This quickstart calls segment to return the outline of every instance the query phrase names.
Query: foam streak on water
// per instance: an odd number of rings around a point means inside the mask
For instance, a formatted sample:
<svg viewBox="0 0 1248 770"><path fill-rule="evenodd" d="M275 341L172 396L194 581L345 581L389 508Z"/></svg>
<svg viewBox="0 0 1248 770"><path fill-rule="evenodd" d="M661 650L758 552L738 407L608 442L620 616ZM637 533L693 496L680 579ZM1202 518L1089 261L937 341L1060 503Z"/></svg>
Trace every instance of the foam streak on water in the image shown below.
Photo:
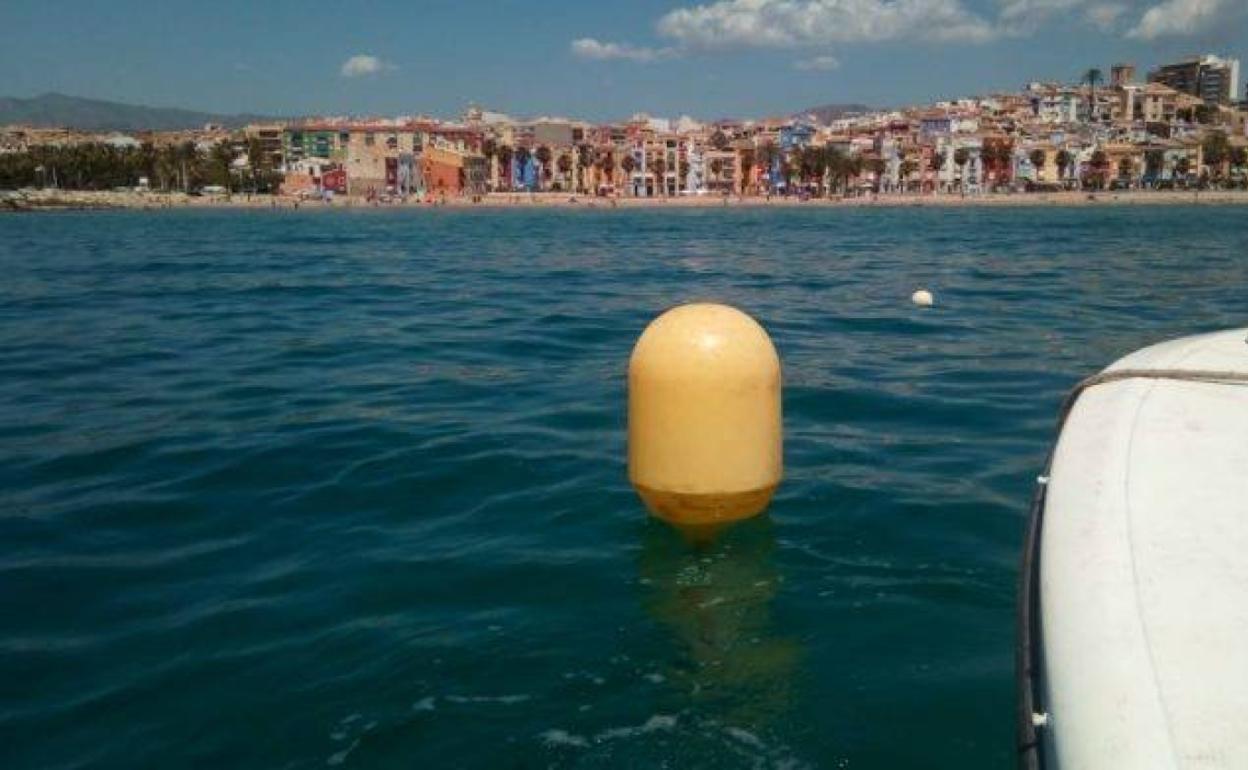
<svg viewBox="0 0 1248 770"><path fill-rule="evenodd" d="M0 764L7 768L140 767L705 767L1000 768L1012 762L1012 619L1017 557L1025 508L1063 390L1123 353L1164 338L1244 323L1248 235L1238 208L467 212L59 214L0 218ZM768 518L742 524L713 546L697 549L643 514L624 477L624 370L632 343L650 318L677 302L703 299L733 302L767 325L785 362L787 477ZM908 299L918 286L934 290L937 306L917 309Z"/></svg>

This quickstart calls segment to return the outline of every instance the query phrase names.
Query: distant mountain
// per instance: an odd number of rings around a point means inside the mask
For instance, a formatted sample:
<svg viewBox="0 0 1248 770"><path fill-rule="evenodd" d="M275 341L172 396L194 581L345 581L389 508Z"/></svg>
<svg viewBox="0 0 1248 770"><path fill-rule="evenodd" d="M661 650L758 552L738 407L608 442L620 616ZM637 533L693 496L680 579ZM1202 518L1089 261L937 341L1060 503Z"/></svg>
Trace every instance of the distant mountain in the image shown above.
<svg viewBox="0 0 1248 770"><path fill-rule="evenodd" d="M224 115L173 108L159 108L69 96L56 93L49 93L27 99L0 97L0 125L21 124L39 127L63 127L91 131L182 130L200 128L210 123L236 127L253 122L263 122L274 118L250 114Z"/></svg>
<svg viewBox="0 0 1248 770"><path fill-rule="evenodd" d="M799 117L811 119L820 124L825 124L840 118L872 112L875 108L860 104L827 104L822 106L812 107L795 113L794 117Z"/></svg>
<svg viewBox="0 0 1248 770"><path fill-rule="evenodd" d="M41 127L60 127L91 131L185 130L202 128L206 124L218 124L233 128L249 123L281 120L272 116L249 114L226 115L175 108L160 108L70 96L57 93L48 93L31 98L0 97L0 125L20 124ZM874 108L859 104L828 104L799 111L794 116L824 124L841 117L871 112Z"/></svg>

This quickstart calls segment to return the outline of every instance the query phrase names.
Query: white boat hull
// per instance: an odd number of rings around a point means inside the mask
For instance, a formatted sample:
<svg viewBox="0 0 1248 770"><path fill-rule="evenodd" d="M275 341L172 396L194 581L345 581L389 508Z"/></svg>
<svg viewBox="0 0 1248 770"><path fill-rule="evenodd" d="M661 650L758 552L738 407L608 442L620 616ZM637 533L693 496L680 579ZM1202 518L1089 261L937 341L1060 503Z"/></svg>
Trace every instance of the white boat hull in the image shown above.
<svg viewBox="0 0 1248 770"><path fill-rule="evenodd" d="M1063 426L1051 460L1031 575L1030 658L1037 745L1024 748L1025 765L1066 770L1124 768L1133 770L1248 768L1248 346L1246 329L1175 340L1142 350L1118 361L1106 371L1171 372L1169 376L1134 375L1089 387L1078 397ZM1213 371L1240 374L1244 382L1192 374Z"/></svg>

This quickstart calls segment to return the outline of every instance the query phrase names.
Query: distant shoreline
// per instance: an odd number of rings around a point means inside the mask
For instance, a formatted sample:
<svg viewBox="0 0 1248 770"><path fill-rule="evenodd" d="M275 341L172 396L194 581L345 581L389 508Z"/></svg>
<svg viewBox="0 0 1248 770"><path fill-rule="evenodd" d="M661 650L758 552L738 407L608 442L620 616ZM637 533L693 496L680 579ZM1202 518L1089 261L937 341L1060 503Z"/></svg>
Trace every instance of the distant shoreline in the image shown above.
<svg viewBox="0 0 1248 770"><path fill-rule="evenodd" d="M924 207L1051 207L1191 205L1248 205L1248 191L1129 191L1025 193L945 194L889 194L842 198L813 198L805 201L792 197L693 196L637 198L629 197L611 198L575 196L564 193L491 193L478 198L452 197L426 202L413 199L406 202L378 203L342 196L329 203L284 196L225 196L195 197L179 194L100 191L35 190L20 194L0 193L0 212L23 212L69 210L167 210L176 209L295 210L306 211L360 209L557 209L616 210L620 209L829 208Z"/></svg>

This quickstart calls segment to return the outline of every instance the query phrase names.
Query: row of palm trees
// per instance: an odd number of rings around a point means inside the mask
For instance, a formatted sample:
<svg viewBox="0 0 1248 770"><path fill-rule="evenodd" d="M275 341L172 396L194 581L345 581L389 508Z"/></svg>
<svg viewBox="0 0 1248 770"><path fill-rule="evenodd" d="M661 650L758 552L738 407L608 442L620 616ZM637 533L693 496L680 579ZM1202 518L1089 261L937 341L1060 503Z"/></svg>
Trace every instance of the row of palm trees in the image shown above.
<svg viewBox="0 0 1248 770"><path fill-rule="evenodd" d="M834 148L804 148L786 156L778 156L773 149L762 148L759 156L769 165L779 157L780 178L791 187L828 192L844 191L850 181L867 172L874 173L878 181L887 166L881 159L845 155ZM1248 171L1248 149L1231 146L1225 135L1214 133L1204 143L1205 164L1213 181L1225 180L1228 170ZM1000 184L1011 180L1015 152L1012 144L1007 142L986 143L978 153L986 173ZM971 149L963 147L954 150L951 158L948 152L934 152L929 156L928 170L934 174L943 170L950 159L958 169L954 183L965 188L965 169L972 157ZM1082 182L1088 187L1105 187L1112 177L1109 156L1102 150L1096 150L1090 156ZM1060 149L1053 158L1061 180L1069 180L1079 166L1077 157L1067 149ZM1165 153L1161 149L1145 152L1145 171L1148 178L1159 179L1165 167ZM899 163L898 176L902 189L909 188L921 165L913 158L905 158ZM1048 152L1035 148L1027 158L1038 173L1048 166ZM1187 178L1194 171L1191 159L1182 156L1174 163L1172 171L1180 178ZM1137 171L1134 159L1126 158L1119 161L1117 170L1119 178L1133 178Z"/></svg>
<svg viewBox="0 0 1248 770"><path fill-rule="evenodd" d="M849 154L834 146L795 148L786 152L770 142L753 149L741 152L741 174L734 182L738 192L747 192L752 169L757 165L766 171L766 183L773 192L781 187L821 194L845 193L865 173L872 173L878 181L887 169L884 160ZM545 182L552 181L552 169L557 169L565 186L573 169L580 170L578 191L591 192L591 175L608 184L615 184L621 174L629 181L639 164L631 152L617 152L583 144L560 153L552 166L553 151L542 145L531 153L541 165ZM1248 167L1248 149L1231 147L1224 133L1210 133L1204 144L1204 158L1215 179L1224 175L1223 169ZM987 175L998 183L1011 182L1015 153L1012 141L986 142L977 155ZM957 168L955 183L965 187L966 167L974 157L970 148L960 147L952 151L933 152L929 157L928 170L936 174L951 161ZM530 157L530 149L495 145L487 141L484 154L492 160L497 158L503 169L509 169L514 156L522 165ZM668 169L667 151L650 154L645 168L660 180L670 170L682 179L688 169L678 157L675 168ZM1108 156L1099 149L1092 154L1087 167L1089 185L1104 184L1108 178ZM1080 164L1071 151L1061 148L1052 159L1062 180L1070 179ZM903 188L908 187L920 169L919 161L911 157L901 160L898 175ZM1148 151L1146 167L1150 176L1157 177L1164 164L1164 152ZM1045 150L1035 149L1027 157L1037 172L1042 172L1050 160ZM708 181L713 186L722 180L723 162L717 158L710 163ZM1173 171L1184 178L1192 172L1190 159L1179 159ZM727 139L722 137L718 143L712 139L712 147L727 148ZM1129 167L1124 172L1120 162L1120 176L1131 176L1136 169ZM1092 76L1089 82L1094 88L1099 76ZM665 185L660 184L656 192L666 194Z"/></svg>
<svg viewBox="0 0 1248 770"><path fill-rule="evenodd" d="M1200 182L1208 184L1225 185L1229 177L1237 176L1228 172L1238 172L1236 183L1242 187L1244 183L1244 174L1248 169L1248 150L1242 148L1210 149L1208 142L1205 147L1205 163ZM1164 150L1149 150L1144 153L1143 177L1146 183L1161 181L1167 170L1173 173L1172 179L1189 183L1195 170L1192 160L1186 155L1178 157L1168 170ZM1096 150L1089 160L1089 173L1085 181L1088 186L1104 188L1115 174L1110 159L1104 151ZM1117 167L1117 178L1133 183L1137 182L1137 161L1129 156L1119 160Z"/></svg>
<svg viewBox="0 0 1248 770"><path fill-rule="evenodd" d="M576 170L576 192L590 192L590 173L609 184L614 184L618 170L630 175L635 166L635 161L629 153L616 154L612 149L596 148L587 144L580 144L559 153L557 157L550 147L543 145L533 149L523 146L513 147L488 138L480 149L493 170L491 176L497 176L499 187L509 190L520 184L520 180L510 178L513 165L523 168L532 160L539 164L540 175L538 182L541 189L565 189L569 178ZM556 170L560 178L555 179Z"/></svg>
<svg viewBox="0 0 1248 770"><path fill-rule="evenodd" d="M784 151L773 143L767 143L739 152L740 175L731 181L733 189L728 189L723 180L724 162L716 157L708 166L707 182L711 188L729 192L759 192L750 189L751 173L756 166L764 169L764 191L771 192L799 190L816 194L847 193L863 175L869 173L879 180L885 172L886 164L882 159L850 154L835 146L807 146ZM507 179L513 159L523 166L532 157L541 164L542 172L540 182L543 189L569 190L567 180L573 170L579 170L575 192L591 192L593 180L610 185L630 181L640 164L631 152L581 144L564 151L556 157L548 147L540 146L534 150L523 147L514 148L487 140L481 150L491 164L497 161L501 186L508 190L514 182ZM668 151L648 154L646 169L656 179L663 179L669 170L682 179L688 170L684 161L677 156L674 168L669 168ZM931 156L930 171L940 171L950 160L958 169L958 180L965 177L965 168L973 157L969 148L958 148L951 153L935 153ZM1012 160L1012 146L1005 144L986 147L981 154L984 163L1006 168ZM904 187L920 170L920 163L911 157L901 160L899 172ZM711 147L726 150L729 141L721 134L718 141L712 136ZM661 195L670 192L660 183L655 192ZM553 178L552 170L558 170L561 179Z"/></svg>
<svg viewBox="0 0 1248 770"><path fill-rule="evenodd" d="M597 147L587 144L579 144L561 151L557 156L549 147L543 145L531 150L523 146L514 147L487 139L480 150L496 171L501 189L510 189L519 184L519 180L510 179L513 161L523 168L531 159L540 164L540 184L543 189L591 193L597 185L615 186L630 181L639 164L633 153L613 147ZM688 171L687 165L679 157L670 169L665 151L649 153L645 169L657 179L662 179L670 170L680 177ZM718 131L712 138L711 146L721 149L727 148L727 139ZM722 161L717 159L711 162L710 169L714 177L720 176L724 169ZM747 151L743 153L744 177L753 165L753 154ZM663 185L659 184L658 193L665 193Z"/></svg>
<svg viewBox="0 0 1248 770"><path fill-rule="evenodd" d="M874 175L878 187L888 165L882 158L849 155L836 146L799 148L788 155L776 155L774 149L762 149L762 155L774 161L779 158L780 177L791 187L797 187L817 193L846 193L855 181L867 173ZM956 148L952 154L946 151L934 152L929 156L927 170L933 174L943 170L950 161L958 168L957 179L960 184L965 177L965 168L973 157L968 147ZM922 169L920 161L911 155L901 159L898 166L898 175L901 186L907 188ZM1009 158L1010 149L1004 146L1002 157ZM985 148L984 158L995 157L989 149Z"/></svg>
<svg viewBox="0 0 1248 770"><path fill-rule="evenodd" d="M234 190L277 191L282 177L254 139L246 149L250 164L242 170L233 166L241 148L228 142L220 142L204 152L191 142L161 146L118 147L104 143L34 147L24 152L0 154L0 190L35 186L87 190L133 187L144 177L153 189L191 191L210 183ZM787 152L769 143L739 153L740 174L729 183L724 180L724 162L715 158L708 166L708 184L725 192L747 192L754 167L765 169L768 189L800 190L817 194L845 192L865 173L873 173L878 181L886 170L884 160L848 154L835 146L795 148ZM597 185L630 182L639 164L631 152L582 144L556 153L547 146L514 148L487 140L482 150L491 164L497 161L501 177L509 176L513 159L524 165L532 158L541 165L541 188L591 193ZM1248 150L1231 146L1225 134L1214 132L1206 138L1202 154L1211 180L1224 180L1227 170L1248 168ZM1008 142L987 143L979 153L984 166L1000 180L1012 162L1013 148ZM950 160L957 167L959 184L972 157L969 148L958 148L951 154L941 151L930 155L928 171L940 172ZM677 156L669 170L667 150L650 155L646 167L658 181L671 170L681 179L687 172L686 162ZM1109 156L1098 149L1089 160L1086 175L1091 186L1105 186L1111 175ZM1149 150L1143 159L1147 177L1159 178L1166 162L1162 150ZM1063 148L1054 158L1061 179L1068 179L1078 164L1073 154ZM903 187L907 187L919 170L919 162L913 158L902 159L898 173ZM1047 166L1047 153L1037 148L1027 156L1038 173ZM1181 157L1172 170L1185 179L1192 171L1190 160ZM1134 160L1125 168L1119 162L1119 177L1134 177ZM660 183L655 191L661 195L670 192ZM726 137L717 144L713 137L711 145L727 147ZM505 189L511 189L514 180L501 182Z"/></svg>
<svg viewBox="0 0 1248 770"><path fill-rule="evenodd" d="M757 166L767 170L767 183L773 188L799 188L820 192L846 191L866 171L883 174L883 161L848 154L836 147L802 147L785 152L771 142L755 148L743 150L738 154L740 174L731 180L733 189L727 189L724 179L725 163L716 157L708 165L707 184L725 192L748 192L753 169ZM515 147L486 140L481 149L497 176L501 189L511 189L520 182L510 179L512 164L525 166L531 158L540 164L539 186L543 189L592 193L596 183L613 186L630 182L640 163L631 151L580 144L556 154L549 147L540 146L532 150L523 146ZM682 180L688 171L687 161L678 156L671 162L667 149L647 155L646 170L656 180L665 179L669 171ZM718 132L709 142L713 148L723 150L729 146L727 138ZM659 183L654 191L661 196L670 193L665 184ZM965 165L969 157L958 155L959 166Z"/></svg>
<svg viewBox="0 0 1248 770"><path fill-rule="evenodd" d="M1242 181L1243 172L1248 171L1248 149L1230 146L1224 135L1219 139L1216 134L1204 144L1205 172L1212 183L1224 183L1230 171L1238 171ZM1097 149L1090 155L1081 183L1087 188L1103 189L1115 178L1135 183L1137 174L1141 169L1137 168L1137 160L1131 157L1120 158L1115 169L1109 155L1103 150ZM1195 169L1192 159L1185 155L1179 157L1168 168L1165 150L1153 149L1143 153L1143 180L1155 182L1161 180L1168 169L1179 180L1189 180ZM1069 152L1061 149L1055 158L1060 178L1066 180L1076 167L1076 158ZM1030 154L1029 160L1038 173L1046 166L1047 154L1038 148Z"/></svg>
<svg viewBox="0 0 1248 770"><path fill-rule="evenodd" d="M281 175L253 138L247 146L249 165L241 170L233 166L241 148L227 141L215 144L205 152L190 141L157 147L147 142L136 147L94 143L59 146L36 146L21 152L0 154L0 189L14 189L26 187L48 187L77 190L105 190L122 187L134 188L145 178L151 188L162 191L192 191L208 185L218 185L231 191L252 190L259 192L275 192L281 184Z"/></svg>
<svg viewBox="0 0 1248 770"><path fill-rule="evenodd" d="M1202 145L1205 166L1209 169L1212 177L1217 180L1224 178L1228 167L1239 170L1241 174L1248 169L1248 149L1242 146L1232 147L1226 133L1218 132L1213 132L1207 135Z"/></svg>

